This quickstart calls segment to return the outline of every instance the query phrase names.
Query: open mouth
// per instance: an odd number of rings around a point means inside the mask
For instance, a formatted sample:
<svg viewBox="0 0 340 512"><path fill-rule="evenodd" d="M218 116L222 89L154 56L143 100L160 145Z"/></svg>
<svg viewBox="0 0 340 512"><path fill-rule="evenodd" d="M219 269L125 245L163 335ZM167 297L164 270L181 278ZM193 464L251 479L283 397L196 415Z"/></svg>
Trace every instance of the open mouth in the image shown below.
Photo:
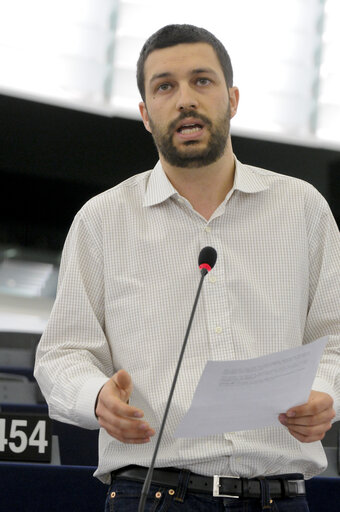
<svg viewBox="0 0 340 512"><path fill-rule="evenodd" d="M183 134L190 134L198 132L202 130L203 127L204 126L198 123L191 124L185 124L178 128L177 132Z"/></svg>
<svg viewBox="0 0 340 512"><path fill-rule="evenodd" d="M204 128L204 123L200 119L190 118L188 119L184 119L177 125L176 132L181 139L187 139L185 140L198 138L202 135Z"/></svg>

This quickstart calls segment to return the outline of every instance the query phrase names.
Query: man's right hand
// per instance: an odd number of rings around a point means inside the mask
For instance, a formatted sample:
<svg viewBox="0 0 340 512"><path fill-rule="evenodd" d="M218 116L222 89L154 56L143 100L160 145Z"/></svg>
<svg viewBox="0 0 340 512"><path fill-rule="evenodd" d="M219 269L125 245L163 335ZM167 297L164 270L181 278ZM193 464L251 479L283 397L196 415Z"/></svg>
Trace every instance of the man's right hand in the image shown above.
<svg viewBox="0 0 340 512"><path fill-rule="evenodd" d="M143 411L127 404L132 392L132 379L128 372L122 369L115 373L107 383L103 386L98 395L97 403L95 412L99 422L100 426L104 428L111 436L124 443L135 444L142 444L150 441L150 437L154 435L155 431L151 428L148 423L140 419L144 416Z"/></svg>

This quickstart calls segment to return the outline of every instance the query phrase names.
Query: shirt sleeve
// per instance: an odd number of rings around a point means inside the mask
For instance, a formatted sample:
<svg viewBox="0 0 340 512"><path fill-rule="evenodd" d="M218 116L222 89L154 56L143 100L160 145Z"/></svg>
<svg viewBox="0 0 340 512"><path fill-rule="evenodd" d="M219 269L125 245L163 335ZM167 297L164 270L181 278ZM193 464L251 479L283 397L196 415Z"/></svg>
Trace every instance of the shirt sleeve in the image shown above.
<svg viewBox="0 0 340 512"><path fill-rule="evenodd" d="M310 225L309 268L310 279L309 288L309 306L305 329L304 344L324 336L329 336L329 341L324 351L312 388L313 390L325 392L333 397L336 416L333 421L340 420L340 292L340 237L338 228L329 206L323 197L318 196L318 210Z"/></svg>
<svg viewBox="0 0 340 512"><path fill-rule="evenodd" d="M75 218L66 240L63 252L59 275L57 296L45 331L39 343L36 355L35 376L49 406L49 413L52 418L91 429L100 428L94 410L97 395L100 389L114 372L109 348L105 335L103 260L100 241L100 230L86 221L85 213L81 210Z"/></svg>

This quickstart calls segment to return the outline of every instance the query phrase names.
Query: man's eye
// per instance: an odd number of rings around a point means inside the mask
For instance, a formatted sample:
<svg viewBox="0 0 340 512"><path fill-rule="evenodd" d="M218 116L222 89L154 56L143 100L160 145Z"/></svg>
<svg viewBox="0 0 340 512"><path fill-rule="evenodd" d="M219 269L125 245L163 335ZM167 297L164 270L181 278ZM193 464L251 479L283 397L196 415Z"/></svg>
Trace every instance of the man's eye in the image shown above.
<svg viewBox="0 0 340 512"><path fill-rule="evenodd" d="M158 90L162 91L166 91L170 89L171 85L168 83L163 83L165 84L161 84L158 88Z"/></svg>
<svg viewBox="0 0 340 512"><path fill-rule="evenodd" d="M200 78L197 80L197 84L199 85L206 86L204 85L208 85L212 82L207 78Z"/></svg>

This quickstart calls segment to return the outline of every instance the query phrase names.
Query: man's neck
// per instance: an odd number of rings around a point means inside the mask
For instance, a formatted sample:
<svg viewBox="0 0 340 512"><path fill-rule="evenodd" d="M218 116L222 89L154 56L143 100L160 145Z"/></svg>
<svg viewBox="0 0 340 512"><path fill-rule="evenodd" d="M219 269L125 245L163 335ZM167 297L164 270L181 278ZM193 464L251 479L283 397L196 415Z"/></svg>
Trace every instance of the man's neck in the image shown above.
<svg viewBox="0 0 340 512"><path fill-rule="evenodd" d="M172 184L179 194L187 199L195 210L208 220L217 208L223 201L233 185L234 180L235 164L230 139L224 155L218 161L205 167L195 168L180 168L169 165L160 154L160 159L165 173Z"/></svg>

